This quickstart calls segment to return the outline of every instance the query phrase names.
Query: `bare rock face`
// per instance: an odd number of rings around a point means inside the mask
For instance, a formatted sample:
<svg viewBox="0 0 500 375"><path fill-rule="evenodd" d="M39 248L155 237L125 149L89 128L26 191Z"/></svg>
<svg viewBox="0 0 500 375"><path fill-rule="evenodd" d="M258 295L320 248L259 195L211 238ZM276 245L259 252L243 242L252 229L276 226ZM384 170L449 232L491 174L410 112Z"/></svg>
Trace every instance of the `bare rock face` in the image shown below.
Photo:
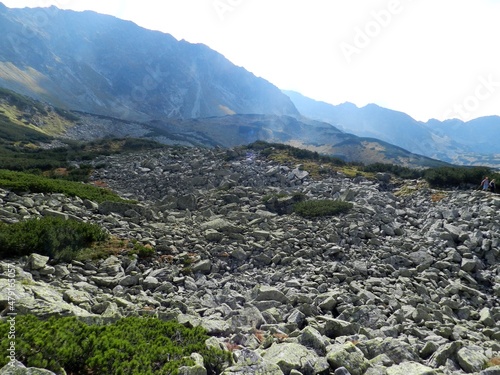
<svg viewBox="0 0 500 375"><path fill-rule="evenodd" d="M500 206L500 196L478 191L447 191L439 202L432 199L432 189L417 189L407 196L380 186L379 180L351 179L339 174L319 179L288 174L297 166L281 165L254 154L252 159L235 149L229 162L226 149L174 149L105 157L95 162L107 166L96 170L93 178L104 181L114 190L139 202L131 205L101 204L53 194L16 194L0 189L0 220L7 222L42 216L45 207L100 225L119 238L129 238L156 250L151 258L131 257L129 248L101 260L54 264L54 260L36 256L0 262L0 271L15 266L18 309L41 316L74 315L87 319L115 318L132 314L154 314L162 319L175 319L183 324L205 327L217 344L234 348L234 361L223 374L432 374L495 373L486 364L500 354L500 275L499 271L500 225L496 212ZM350 211L339 216L308 219L292 213L277 214L268 210L264 196L347 199L354 205ZM168 197L188 197L194 204L182 207ZM6 288L0 288L0 308L7 306ZM202 363L182 370L186 373L203 371ZM8 280L0 277L0 285L7 285ZM197 182L202 176L206 185Z"/></svg>

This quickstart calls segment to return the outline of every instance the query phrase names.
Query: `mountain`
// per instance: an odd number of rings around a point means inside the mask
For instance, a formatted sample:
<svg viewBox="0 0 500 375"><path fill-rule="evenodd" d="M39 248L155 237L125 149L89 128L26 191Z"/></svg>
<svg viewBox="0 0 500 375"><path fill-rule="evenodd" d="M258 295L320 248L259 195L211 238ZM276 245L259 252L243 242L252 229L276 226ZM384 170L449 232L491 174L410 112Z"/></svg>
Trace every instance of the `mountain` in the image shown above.
<svg viewBox="0 0 500 375"><path fill-rule="evenodd" d="M478 153L492 153L490 154L500 153L500 143L491 141L500 137L500 116L485 116L465 122L457 119L441 122L435 119L429 120L426 124L432 131L443 136L452 138L459 143L468 147L470 151Z"/></svg>
<svg viewBox="0 0 500 375"><path fill-rule="evenodd" d="M53 134L66 132L75 138L90 139L106 134L110 136L138 134L148 137L152 134L166 143L172 143L233 146L258 139L289 144L363 163L384 162L415 166L431 166L443 155L436 151L431 154L433 138L427 128L401 112L395 129L393 122L385 120L393 115L392 111L371 105L360 110L346 103L334 117L329 115L332 109L326 106L320 122L313 121L321 111L309 111L306 105L300 104L300 114L289 96L267 81L233 64L220 54L204 45L179 41L167 34L142 28L131 22L88 11L80 12L61 10L55 7L10 9L0 4L0 33L6 37L0 38L0 86L30 96L56 108L78 111L83 119L81 126L73 127L67 124ZM91 114L108 118L95 121ZM116 119L134 123L127 126ZM416 140L420 147L410 149ZM427 155L432 159L423 158L415 154ZM348 132L361 135L361 140Z"/></svg>
<svg viewBox="0 0 500 375"><path fill-rule="evenodd" d="M0 86L8 88L66 109L73 109L130 120L146 121L151 119L208 117L237 113L242 114L246 113L288 115L299 115L289 98L269 82L233 64L223 56L204 45L179 41L167 34L142 28L131 22L88 11L78 12L63 10L54 7L10 9L0 4L0 70Z"/></svg>
<svg viewBox="0 0 500 375"><path fill-rule="evenodd" d="M314 100L292 91L284 91L291 99L301 114L310 118L330 123L342 130L363 137L373 137L403 148L412 152L456 164L500 166L500 159L494 154L500 154L500 144L491 140L500 138L500 117L496 116L484 117L466 122L458 120L450 120L442 122L437 120L430 120L426 123L415 120L405 113L384 108L373 104L369 104L361 108L351 103L336 105Z"/></svg>
<svg viewBox="0 0 500 375"><path fill-rule="evenodd" d="M231 115L231 116L161 122L154 122L150 124L161 130L167 130L169 134L182 135L190 134L202 144L208 144L214 146L231 147L250 143L260 140L286 144L327 155L332 155L351 162L360 162L366 164L377 163L389 163L413 167L432 167L445 165L441 161L415 154L401 148L374 138L360 137L342 131L328 123L317 121L302 117L267 115Z"/></svg>
<svg viewBox="0 0 500 375"><path fill-rule="evenodd" d="M351 103L344 103L337 106L311 99L293 91L285 91L302 115L330 123L347 132L364 137L373 137L388 142L416 153L436 158L446 157L444 153L457 147L449 137L433 134L431 130L423 124L415 120L405 113L391 110L373 104L369 104L361 108Z"/></svg>
<svg viewBox="0 0 500 375"><path fill-rule="evenodd" d="M47 144L69 140L90 141L106 138L140 138L153 140L164 144L213 147L230 147L244 145L260 140L291 145L324 154L333 155L347 161L362 162L366 164L377 162L390 163L415 167L430 167L444 164L441 162L414 154L400 148L375 139L363 138L343 132L329 124L304 118L280 115L229 115L209 118L156 120L145 123L129 121L108 116L91 114L79 111L69 112L5 89L0 89L0 154L11 154L11 148L21 144L30 148L36 148L40 143Z"/></svg>

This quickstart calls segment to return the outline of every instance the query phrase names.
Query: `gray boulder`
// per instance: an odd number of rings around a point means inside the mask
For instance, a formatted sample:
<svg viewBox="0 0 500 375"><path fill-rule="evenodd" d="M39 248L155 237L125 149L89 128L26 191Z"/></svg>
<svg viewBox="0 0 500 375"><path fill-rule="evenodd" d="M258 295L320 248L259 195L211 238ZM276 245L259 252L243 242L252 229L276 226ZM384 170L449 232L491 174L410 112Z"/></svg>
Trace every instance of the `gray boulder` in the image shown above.
<svg viewBox="0 0 500 375"><path fill-rule="evenodd" d="M437 375L437 372L431 368L416 362L406 362L398 365L394 365L388 368L387 369L387 375Z"/></svg>
<svg viewBox="0 0 500 375"><path fill-rule="evenodd" d="M224 370L223 375L284 375L284 373L278 365L264 360L260 355L253 351L248 349L242 349L238 354L236 364Z"/></svg>
<svg viewBox="0 0 500 375"><path fill-rule="evenodd" d="M45 369L33 368L26 368L21 362L17 361L10 362L2 368L0 370L0 375L56 375L50 371Z"/></svg>
<svg viewBox="0 0 500 375"><path fill-rule="evenodd" d="M326 358L332 369L336 369L340 367L344 367L353 375L362 375L367 370L370 365L369 361L364 357L363 352L350 342L343 345L334 345L327 348L328 352Z"/></svg>
<svg viewBox="0 0 500 375"><path fill-rule="evenodd" d="M317 374L327 372L329 367L324 358L321 358L314 352L297 343L280 343L282 344L273 343L269 349L267 349L263 355L264 360L269 363L274 364L279 366L284 374L289 374L294 369L302 372L303 373L310 373Z"/></svg>
<svg viewBox="0 0 500 375"><path fill-rule="evenodd" d="M486 363L488 359L482 352L481 347L464 347L457 351L457 357L458 363L463 370L467 373L472 373L481 371Z"/></svg>

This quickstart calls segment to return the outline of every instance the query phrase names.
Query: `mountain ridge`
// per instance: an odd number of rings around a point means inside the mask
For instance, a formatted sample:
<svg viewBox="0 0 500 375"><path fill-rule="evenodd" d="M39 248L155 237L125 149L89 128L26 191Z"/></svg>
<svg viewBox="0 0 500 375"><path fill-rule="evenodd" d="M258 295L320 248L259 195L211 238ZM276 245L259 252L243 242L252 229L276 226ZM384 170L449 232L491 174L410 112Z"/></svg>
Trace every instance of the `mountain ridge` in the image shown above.
<svg viewBox="0 0 500 375"><path fill-rule="evenodd" d="M455 164L500 166L500 159L494 154L500 154L500 146L491 140L500 137L500 116L483 117L465 122L458 119L454 119L443 121L432 119L426 122L417 121L406 113L385 108L374 104L358 107L351 103L345 103L334 105L309 98L297 92L284 91L289 96L301 114L310 118L330 123L345 131L363 137L375 137L381 140L403 148L409 151Z"/></svg>
<svg viewBox="0 0 500 375"><path fill-rule="evenodd" d="M111 114L115 117L141 121L157 118L175 117L180 118L203 117L233 113L266 113L299 115L288 97L272 84L241 67L237 67L219 53L202 44L192 44L185 41L178 41L170 34L144 29L131 22L89 11L77 12L64 10L50 11L50 22L37 20L37 13L49 8L18 9L4 8L0 15L0 31L8 37L0 41L0 85L68 109L76 109L98 114ZM27 29L30 37L24 37Z"/></svg>

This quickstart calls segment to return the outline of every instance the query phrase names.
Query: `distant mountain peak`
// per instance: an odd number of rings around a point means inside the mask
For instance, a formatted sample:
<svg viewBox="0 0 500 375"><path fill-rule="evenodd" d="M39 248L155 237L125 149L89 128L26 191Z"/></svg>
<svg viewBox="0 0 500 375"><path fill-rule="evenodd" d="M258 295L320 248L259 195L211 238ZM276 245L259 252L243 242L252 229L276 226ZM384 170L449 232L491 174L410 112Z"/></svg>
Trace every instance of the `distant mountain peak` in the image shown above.
<svg viewBox="0 0 500 375"><path fill-rule="evenodd" d="M290 97L301 114L310 118L334 124L344 131L363 137L373 137L408 150L415 153L457 164L499 166L500 162L494 154L500 154L500 143L491 141L500 138L500 116L487 116L465 122L455 119L441 121L433 119L424 123L414 119L406 113L385 108L373 103L368 104L360 108L350 103L333 105L308 98L296 92L285 92Z"/></svg>

